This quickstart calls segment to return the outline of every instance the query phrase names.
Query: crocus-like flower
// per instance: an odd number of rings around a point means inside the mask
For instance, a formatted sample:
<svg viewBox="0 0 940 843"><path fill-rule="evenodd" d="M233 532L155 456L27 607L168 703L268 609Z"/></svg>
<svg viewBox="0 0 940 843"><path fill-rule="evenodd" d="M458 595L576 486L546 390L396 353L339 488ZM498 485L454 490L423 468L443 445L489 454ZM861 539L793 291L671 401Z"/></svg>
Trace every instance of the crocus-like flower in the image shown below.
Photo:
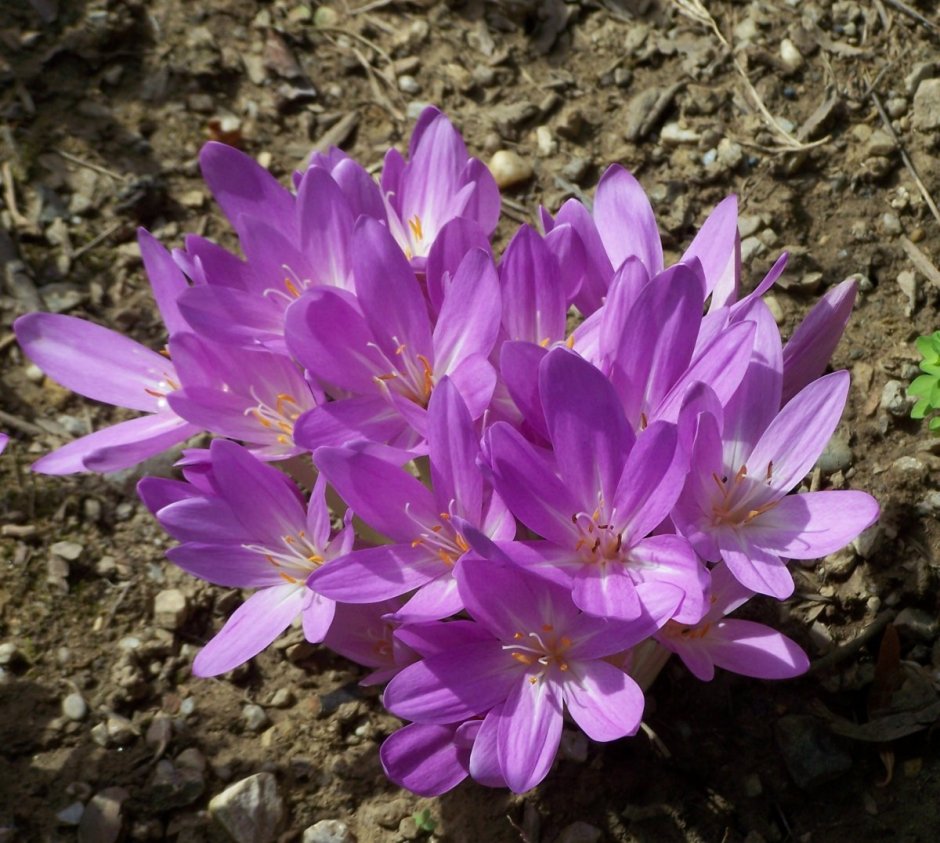
<svg viewBox="0 0 940 843"><path fill-rule="evenodd" d="M168 405L167 395L180 387L180 378L173 363L167 358L116 332L77 318L59 314L32 313L19 318L14 325L16 336L25 353L50 377L81 395L110 404L144 412L148 415L120 423L75 440L34 463L32 469L38 472L57 475L86 471L110 472L126 468L157 454L200 432L198 427L180 418ZM186 280L169 255L150 234L142 229L137 234L144 264L159 311L170 335L187 327L177 307L178 297L187 286Z"/></svg>
<svg viewBox="0 0 940 843"><path fill-rule="evenodd" d="M288 357L259 348L247 349L210 342L192 333L180 333L171 338L168 349L180 368L181 388L168 395L169 406L181 417L205 430L235 439L256 447L254 454L264 459L279 459L297 455L303 451L293 440L294 425L301 415L318 405L317 398L296 364Z"/></svg>
<svg viewBox="0 0 940 843"><path fill-rule="evenodd" d="M509 540L514 536L515 523L502 501L484 482L478 467L480 446L474 423L456 387L446 377L435 390L428 410L428 445L432 484L431 491L407 471L365 451L349 448L321 448L314 454L317 467L346 502L369 525L394 543L359 549L312 574L309 584L317 591L343 602L375 602L417 589L416 594L397 612L397 619L409 622L446 617L463 608L452 573L455 563L469 549L459 525L467 524L492 539Z"/></svg>
<svg viewBox="0 0 940 843"><path fill-rule="evenodd" d="M751 390L751 400L738 406L735 447L725 448L718 420L710 412L700 415L687 484L672 514L677 526L707 561L723 560L740 583L750 590L784 599L791 594L795 585L783 559L816 559L842 548L878 517L878 504L870 495L859 491L825 491L788 495L815 463L832 434L843 409L849 385L848 372L835 372L811 383L799 393L762 429L766 408L758 409L763 396L760 389ZM725 461L728 453L734 454L734 462ZM746 430L751 423L757 430Z"/></svg>
<svg viewBox="0 0 940 843"><path fill-rule="evenodd" d="M789 638L765 625L751 621L725 617L750 599L754 594L741 585L723 563L712 570L712 586L709 610L698 624L687 626L670 620L655 636L661 645L678 655L689 670L701 681L711 681L716 666L739 674L762 679L785 679L800 675L808 669L809 661L803 650Z"/></svg>
<svg viewBox="0 0 940 843"><path fill-rule="evenodd" d="M167 395L179 387L179 377L171 360L116 332L77 318L59 314L33 313L19 318L14 325L17 338L25 353L50 377L81 395L110 404L149 413L142 417L119 423L71 442L34 463L33 471L50 474L66 474L84 471L114 471L131 466L199 433L201 429L179 417L168 405Z"/></svg>
<svg viewBox="0 0 940 843"><path fill-rule="evenodd" d="M9 441L9 436L6 434L0 433L0 453L2 453Z"/></svg>
<svg viewBox="0 0 940 843"><path fill-rule="evenodd" d="M668 515L682 489L687 467L674 425L659 421L649 426L639 438L631 430L612 385L597 369L564 348L555 348L545 358L539 368L539 391L555 462L549 460L509 425L499 421L486 434L486 450L495 488L520 521L556 548L545 553L544 571L550 575L553 568L571 583L575 605L598 617L630 620L642 615L644 603L661 599L657 592L678 589L685 593L677 620L695 623L703 614L707 572L684 537L669 534L649 535Z"/></svg>
<svg viewBox="0 0 940 843"><path fill-rule="evenodd" d="M189 573L219 585L257 589L231 616L218 634L198 653L192 669L197 676L213 676L230 670L258 654L300 615L306 639L316 643L324 639L334 616L334 602L306 586L308 574L351 548L353 537L349 514L343 531L331 537L329 511L325 501L326 481L318 479L307 508L295 485L283 473L263 463L234 442L215 440L210 449L210 468L202 470L198 487L187 491L184 484L150 478L141 481L140 493L167 531L184 542L166 553L168 558Z"/></svg>
<svg viewBox="0 0 940 843"><path fill-rule="evenodd" d="M406 626L397 635L416 649L439 634L447 636L446 646L400 672L386 688L384 703L395 715L424 724L451 724L484 715L476 742L488 743L484 733L494 735L498 765L509 788L522 793L539 783L546 775L560 743L564 709L593 740L608 741L636 732L643 712L643 694L630 676L602 659L643 640L675 612L677 602L665 603L627 624L584 615L572 604L569 590L516 567L465 557L455 573L463 602L475 623L462 622L455 636L449 623L421 625L413 632Z"/></svg>
<svg viewBox="0 0 940 843"><path fill-rule="evenodd" d="M575 276L565 286L576 291L574 303L583 314L589 315L603 305L613 275L629 257L636 257L651 278L664 270L663 250L653 210L642 186L630 173L618 165L612 165L604 174L597 187L592 214L577 200L568 200L553 220L544 210L541 215L544 229L549 235L547 241L556 253L564 272ZM737 227L737 204L735 196L729 196L719 204L705 222L682 257L681 263L697 259L702 267L706 284L705 294L712 296L712 309L735 300L740 272L740 248ZM558 226L570 226L575 237L555 238L550 236Z"/></svg>
<svg viewBox="0 0 940 843"><path fill-rule="evenodd" d="M455 383L475 420L482 415L492 395L496 375L487 358L498 336L500 307L497 277L489 255L476 249L465 256L447 292L435 325L431 323L425 298L413 271L386 229L376 221L363 217L357 222L353 260L356 295L325 287L313 289L291 306L287 316L287 342L293 354L335 399L302 416L295 427L295 441L309 449L366 439L404 448L419 446L425 437L426 409L436 383L446 375Z"/></svg>
<svg viewBox="0 0 940 843"><path fill-rule="evenodd" d="M429 107L422 112L410 138L408 162L396 149L390 149L385 157L380 186L386 201L389 229L409 261L415 259L417 268L423 269L424 261L438 233L445 224L454 218L465 217L477 222L486 235L491 235L497 225L500 209L500 195L494 179L483 163L470 157L462 139L447 118L435 108Z"/></svg>

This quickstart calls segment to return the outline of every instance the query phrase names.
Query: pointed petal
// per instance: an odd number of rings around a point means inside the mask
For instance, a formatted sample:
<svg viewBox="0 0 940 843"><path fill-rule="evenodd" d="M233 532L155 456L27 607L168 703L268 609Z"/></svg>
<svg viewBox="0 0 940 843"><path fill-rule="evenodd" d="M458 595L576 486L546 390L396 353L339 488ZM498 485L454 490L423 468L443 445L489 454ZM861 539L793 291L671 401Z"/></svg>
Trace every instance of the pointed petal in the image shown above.
<svg viewBox="0 0 940 843"><path fill-rule="evenodd" d="M199 433L199 429L187 423L173 414L164 413L148 415L117 424L73 441L33 463L32 470L39 473L57 475L88 471L107 473L131 467L148 458L164 452L169 448Z"/></svg>
<svg viewBox="0 0 940 843"><path fill-rule="evenodd" d="M402 468L369 454L347 448L321 448L316 451L314 459L316 466L352 510L372 528L395 541L409 542L417 537L421 529L414 521L429 525L438 523L439 511L429 490L414 477Z"/></svg>
<svg viewBox="0 0 940 843"><path fill-rule="evenodd" d="M737 196L730 195L717 205L702 225L692 242L681 258L681 262L687 262L696 257L701 263L706 285L706 296L717 289L719 295L727 296L725 290L737 291L738 281L736 274L736 245L738 238L738 219Z"/></svg>
<svg viewBox="0 0 940 843"><path fill-rule="evenodd" d="M473 248L462 260L444 297L433 335L435 372L450 373L465 359L472 354L488 356L494 345L499 331L500 307L499 287L491 256L483 250Z"/></svg>
<svg viewBox="0 0 940 843"><path fill-rule="evenodd" d="M649 533L668 515L682 491L688 468L687 457L678 447L678 433L675 425L663 422L655 422L640 435L626 460L611 500L613 509L616 513L616 527L625 531L627 542L632 545Z"/></svg>
<svg viewBox="0 0 940 843"><path fill-rule="evenodd" d="M746 529L738 530L726 529L719 532L717 537L721 555L730 570L741 584L755 593L769 595L781 600L788 598L793 593L794 587L793 579L785 564L778 555L760 548L748 540Z"/></svg>
<svg viewBox="0 0 940 843"><path fill-rule="evenodd" d="M783 402L788 402L790 398L823 373L840 340L853 307L857 291L857 283L853 280L846 280L827 292L796 329L785 347L783 352L784 370Z"/></svg>
<svg viewBox="0 0 940 843"><path fill-rule="evenodd" d="M175 379L175 369L170 361L133 340L108 329L75 317L48 313L31 313L17 319L14 326L17 339L27 356L50 377L62 385L86 397L114 405L147 412L159 411L163 399L147 392L164 393L171 389L167 382Z"/></svg>
<svg viewBox="0 0 940 843"><path fill-rule="evenodd" d="M601 314L599 345L602 357L605 361L615 354L622 342L628 339L624 328L634 304L644 289L648 286L650 279L648 271L638 257L632 256L627 258L614 275Z"/></svg>
<svg viewBox="0 0 940 843"><path fill-rule="evenodd" d="M447 222L441 229L430 248L427 259L425 274L428 297L434 311L439 311L457 270L464 258L473 249L479 249L491 255L491 248L488 237L477 222L465 217L457 217Z"/></svg>
<svg viewBox="0 0 940 843"><path fill-rule="evenodd" d="M215 637L199 652L193 663L193 674L200 677L215 676L228 671L242 664L259 653L287 628L300 612L304 595L304 587L294 585L285 585L260 590L251 595L233 614Z"/></svg>
<svg viewBox="0 0 940 843"><path fill-rule="evenodd" d="M327 634L334 618L336 603L332 600L312 591L308 588L305 594L302 609L302 625L305 639L312 643L319 643L323 641Z"/></svg>
<svg viewBox="0 0 940 843"><path fill-rule="evenodd" d="M433 725L412 723L396 731L384 741L380 749L380 757L384 771L391 781L419 795L427 797L437 796L451 790L467 777L470 751L455 744L456 727L452 725Z"/></svg>
<svg viewBox="0 0 940 843"><path fill-rule="evenodd" d="M564 700L570 715L591 740L604 742L635 734L639 728L645 704L643 693L635 681L621 670L606 662L597 660L572 665L568 680L563 683Z"/></svg>
<svg viewBox="0 0 940 843"><path fill-rule="evenodd" d="M561 477L580 506L578 511L593 512L595 508L613 504L618 483L634 438L612 385L597 369L574 353L561 348L551 350L539 366L539 389L548 429Z"/></svg>
<svg viewBox="0 0 940 843"><path fill-rule="evenodd" d="M623 401L628 420L635 430L643 426L642 418L649 416L688 368L694 350L704 302L701 277L689 267L679 263L653 279L638 296L625 321L611 360L613 382Z"/></svg>
<svg viewBox="0 0 940 843"><path fill-rule="evenodd" d="M617 268L631 255L638 256L652 276L663 270L663 257L662 246L653 209L645 192L637 180L627 171L618 165L612 165L601 178L595 194L594 216L597 228L613 267Z"/></svg>
<svg viewBox="0 0 940 843"><path fill-rule="evenodd" d="M245 529L272 546L281 546L284 536L294 536L306 526L306 512L300 494L293 482L285 474L261 462L246 449L231 441L218 439L212 442L211 453L214 478L219 491Z"/></svg>
<svg viewBox="0 0 940 843"><path fill-rule="evenodd" d="M508 787L516 793L526 792L541 782L547 775L559 747L563 723L562 704L560 690L556 683L547 677L519 677L505 703L497 726L497 750L500 766Z"/></svg>
<svg viewBox="0 0 940 843"><path fill-rule="evenodd" d="M391 680L384 693L384 704L389 711L401 718L427 723L452 723L482 714L505 699L514 685L520 684L520 664L508 656L496 640L453 646L448 652L430 657L407 667Z"/></svg>
<svg viewBox="0 0 940 843"><path fill-rule="evenodd" d="M388 372L388 366L372 346L373 334L351 295L335 288L319 287L312 290L293 303L287 310L285 320L285 334L291 354L306 368L324 382L353 392L375 394L375 376Z"/></svg>
<svg viewBox="0 0 940 843"><path fill-rule="evenodd" d="M138 231L138 242L144 266L160 313L169 335L190 329L188 325L180 313L177 302L181 293L190 287L186 279L169 254L162 246L156 238L141 227Z"/></svg>
<svg viewBox="0 0 940 843"><path fill-rule="evenodd" d="M844 547L879 517L879 503L869 494L859 491L836 490L815 492L786 496L772 509L755 518L747 527L751 541L768 551L790 559L814 559L823 557Z"/></svg>
<svg viewBox="0 0 940 843"><path fill-rule="evenodd" d="M567 301L557 260L542 238L529 225L523 225L506 248L499 272L503 303L502 323L510 340L523 340L535 343L548 343L562 340L566 332Z"/></svg>
<svg viewBox="0 0 940 843"><path fill-rule="evenodd" d="M328 172L320 168L310 168L303 176L297 197L297 204L300 227L300 243L310 271L310 279L313 283L336 286L347 289L351 287L351 264L348 246L353 232L354 219L346 196Z"/></svg>
<svg viewBox="0 0 940 843"><path fill-rule="evenodd" d="M541 454L515 430L504 422L494 424L486 434L487 454L494 478L493 482L497 492L515 516L538 535L563 546L573 546L577 539L577 533L570 519L582 510L582 503L573 493L569 486L561 481Z"/></svg>
<svg viewBox="0 0 940 843"><path fill-rule="evenodd" d="M398 596L421 586L445 572L446 566L436 555L421 546L413 547L408 544L394 544L356 550L321 567L310 576L307 583L313 590L336 601L354 603L371 603Z"/></svg>
<svg viewBox="0 0 940 843"><path fill-rule="evenodd" d="M824 376L803 389L779 413L760 438L747 460L749 474L753 477L768 475L771 479L771 487L781 492L789 491L804 477L819 457L836 428L844 407L849 387L849 372L841 371Z"/></svg>
<svg viewBox="0 0 940 843"><path fill-rule="evenodd" d="M267 218L276 227L288 233L294 231L294 198L271 174L246 154L226 144L211 142L204 145L198 157L203 176L219 205L240 236L244 233L239 221L244 215Z"/></svg>
<svg viewBox="0 0 940 843"><path fill-rule="evenodd" d="M284 309L270 298L266 298L253 292L222 286L200 286L190 288L181 294L178 304L181 314L190 327L200 335L215 342L246 346L261 344L266 346L283 345L284 325Z"/></svg>
<svg viewBox="0 0 940 843"><path fill-rule="evenodd" d="M434 388L428 409L428 440L432 482L435 498L445 512L452 501L456 504L456 513L475 524L480 524L483 501L483 479L476 462L480 457L480 441L469 412L459 392L449 379L445 378Z"/></svg>
<svg viewBox="0 0 940 843"><path fill-rule="evenodd" d="M796 677L806 672L809 667L809 660L803 650L791 639L764 625L744 620L726 619L716 624L702 642L716 666L749 677L778 680Z"/></svg>
<svg viewBox="0 0 940 843"><path fill-rule="evenodd" d="M401 415L392 404L378 396L363 395L331 402L317 407L302 415L295 423L293 437L298 446L310 451L323 447L340 447L363 440L405 447L411 447L413 437L407 436L408 427Z"/></svg>
<svg viewBox="0 0 940 843"><path fill-rule="evenodd" d="M167 558L184 571L219 586L242 588L258 588L284 585L284 581L279 575L277 569L256 552L248 550L237 544L202 544L195 542L187 542L167 551Z"/></svg>
<svg viewBox="0 0 940 843"><path fill-rule="evenodd" d="M406 346L405 353L414 358L419 354L432 358L431 328L426 303L414 274L402 252L385 226L367 217L363 217L357 222L353 237L353 250L352 263L357 295L363 314L378 344L389 359L394 361L402 345Z"/></svg>

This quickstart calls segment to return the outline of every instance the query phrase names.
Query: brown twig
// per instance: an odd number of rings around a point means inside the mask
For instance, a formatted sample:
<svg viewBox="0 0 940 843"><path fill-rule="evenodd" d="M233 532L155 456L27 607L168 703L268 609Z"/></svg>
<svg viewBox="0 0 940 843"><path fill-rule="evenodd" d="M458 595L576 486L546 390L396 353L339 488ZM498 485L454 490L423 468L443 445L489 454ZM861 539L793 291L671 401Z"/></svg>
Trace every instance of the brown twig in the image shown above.
<svg viewBox="0 0 940 843"><path fill-rule="evenodd" d="M130 178L101 165L86 160L67 152L60 150L55 150L56 154L68 161L107 176L120 182L125 182Z"/></svg>
<svg viewBox="0 0 940 843"><path fill-rule="evenodd" d="M18 228L36 228L26 217L21 214L17 204L12 167L10 161L4 161L0 170L2 173L4 197L4 201L14 225Z"/></svg>
<svg viewBox="0 0 940 843"><path fill-rule="evenodd" d="M940 25L932 21L925 17L902 0L882 0L887 4L937 33L940 34Z"/></svg>
<svg viewBox="0 0 940 843"><path fill-rule="evenodd" d="M44 434L42 428L7 412L0 410L0 424L17 429L21 432L31 436L38 436Z"/></svg>
<svg viewBox="0 0 940 843"><path fill-rule="evenodd" d="M108 228L74 251L71 256L72 260L76 260L87 252L93 249L124 226L123 220L115 223Z"/></svg>
<svg viewBox="0 0 940 843"><path fill-rule="evenodd" d="M878 112L885 127L896 143L900 152L902 160L913 178L922 196L936 220L940 223L940 210L920 177L881 103L879 96L871 89L870 96Z"/></svg>
<svg viewBox="0 0 940 843"><path fill-rule="evenodd" d="M894 620L896 613L889 609L881 614L854 639L833 650L826 655L812 663L809 669L809 674L817 674L833 667L856 654L867 642L876 636Z"/></svg>

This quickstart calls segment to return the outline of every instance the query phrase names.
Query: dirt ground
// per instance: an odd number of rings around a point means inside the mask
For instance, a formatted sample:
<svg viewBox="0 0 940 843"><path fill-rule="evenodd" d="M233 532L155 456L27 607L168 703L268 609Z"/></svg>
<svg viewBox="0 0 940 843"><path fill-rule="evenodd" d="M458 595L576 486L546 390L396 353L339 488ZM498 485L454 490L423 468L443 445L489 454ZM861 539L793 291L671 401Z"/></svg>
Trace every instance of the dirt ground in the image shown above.
<svg viewBox="0 0 940 843"><path fill-rule="evenodd" d="M938 329L940 228L926 197L940 194L940 21L933 0L707 1L716 30L665 0L472 0L468 2L249 0L5 0L0 11L0 248L6 285L0 298L0 426L13 436L0 465L0 841L225 841L207 813L208 800L232 782L263 770L274 774L285 810L281 839L295 842L317 820L340 820L359 841L769 841L935 841L940 823L940 740L936 735L940 665L940 442L908 416L904 388L916 373L915 337ZM142 224L172 248L191 230L234 245L199 176L196 153L209 137L238 144L284 180L312 149L334 143L376 169L387 146L405 143L416 113L427 102L441 105L484 161L500 148L514 150L534 169L531 178L506 192L503 232L572 196L588 198L607 163L620 162L636 173L653 199L669 255L676 258L710 208L731 191L739 196L746 285L754 286L783 248L791 252L790 269L769 299L786 335L826 288L853 274L860 280L859 304L833 364L853 372L853 389L843 423L808 484L869 490L882 502L883 519L845 552L797 570L797 596L782 607L761 602L750 609L797 639L818 663L806 679L774 684L725 675L703 685L672 663L651 689L646 720L653 734L605 746L570 741L545 785L520 798L467 783L440 799L420 799L385 782L378 760L378 743L396 727L355 667L291 633L249 666L217 681L191 677L191 660L238 598L185 577L162 559L168 541L132 493L142 473L169 473L172 457L120 475L45 478L27 470L37 455L120 417L116 411L70 395L28 365L12 339L11 320L36 308L81 315L158 347L164 342L133 237ZM185 609L169 619L153 610L157 593L176 588L185 595ZM885 629L897 630L901 656L876 658Z"/></svg>

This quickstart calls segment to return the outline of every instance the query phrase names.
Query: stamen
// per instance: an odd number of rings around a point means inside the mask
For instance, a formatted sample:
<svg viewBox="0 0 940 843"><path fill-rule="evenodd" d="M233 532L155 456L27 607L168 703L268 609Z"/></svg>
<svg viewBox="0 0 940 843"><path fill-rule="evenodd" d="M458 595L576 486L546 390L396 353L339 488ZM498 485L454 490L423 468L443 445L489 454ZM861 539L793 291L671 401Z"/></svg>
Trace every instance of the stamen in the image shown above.
<svg viewBox="0 0 940 843"><path fill-rule="evenodd" d="M420 242L423 238L423 232L420 218L415 214L408 222L409 227L414 238Z"/></svg>

